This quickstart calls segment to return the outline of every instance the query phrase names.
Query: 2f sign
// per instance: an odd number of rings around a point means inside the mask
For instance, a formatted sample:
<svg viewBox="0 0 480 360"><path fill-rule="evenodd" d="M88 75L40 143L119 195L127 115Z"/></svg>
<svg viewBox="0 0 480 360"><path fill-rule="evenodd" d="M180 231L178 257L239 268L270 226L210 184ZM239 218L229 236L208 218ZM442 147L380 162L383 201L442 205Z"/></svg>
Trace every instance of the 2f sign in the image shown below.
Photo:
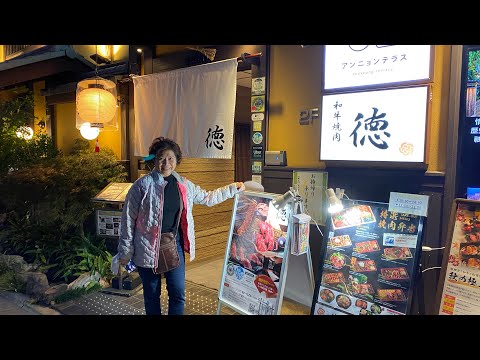
<svg viewBox="0 0 480 360"><path fill-rule="evenodd" d="M299 124L302 125L307 125L312 124L314 120L318 120L319 116L319 108L312 108L314 109L310 109L300 110L300 117Z"/></svg>

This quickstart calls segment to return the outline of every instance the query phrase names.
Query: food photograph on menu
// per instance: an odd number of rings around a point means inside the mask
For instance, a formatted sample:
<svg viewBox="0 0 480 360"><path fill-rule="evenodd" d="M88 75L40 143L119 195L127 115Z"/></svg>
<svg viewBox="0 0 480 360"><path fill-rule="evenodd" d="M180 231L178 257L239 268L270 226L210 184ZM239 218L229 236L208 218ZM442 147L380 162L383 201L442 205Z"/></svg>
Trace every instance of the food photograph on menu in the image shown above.
<svg viewBox="0 0 480 360"><path fill-rule="evenodd" d="M454 221L450 248L447 247L448 260L445 273L445 280L442 285L441 304L440 302L439 314L444 315L455 315L480 314L480 202L469 202L466 199L465 203L461 202L457 204Z"/></svg>
<svg viewBox="0 0 480 360"><path fill-rule="evenodd" d="M387 203L355 202L355 204L331 216L331 222L327 224L328 241L322 245L320 267L320 281L316 284L311 313L315 315L404 315L408 313L414 286L414 282L421 245L421 231L423 220L420 216L389 211Z"/></svg>
<svg viewBox="0 0 480 360"><path fill-rule="evenodd" d="M282 276L284 255L288 237L288 208L277 210L272 204L273 197L265 193L242 192L238 194L233 216L233 227L227 251L226 268L223 275L220 294L223 299L246 313L267 315L276 313L278 309L278 302Z"/></svg>

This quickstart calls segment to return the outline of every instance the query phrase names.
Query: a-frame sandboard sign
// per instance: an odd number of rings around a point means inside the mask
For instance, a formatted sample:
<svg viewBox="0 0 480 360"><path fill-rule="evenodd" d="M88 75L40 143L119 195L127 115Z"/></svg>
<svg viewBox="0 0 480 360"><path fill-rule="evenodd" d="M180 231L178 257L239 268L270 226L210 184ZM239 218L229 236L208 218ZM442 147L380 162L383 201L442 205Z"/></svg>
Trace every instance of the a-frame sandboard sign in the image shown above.
<svg viewBox="0 0 480 360"><path fill-rule="evenodd" d="M259 192L245 191L235 196L232 218L219 290L217 314L220 314L222 305L226 305L241 314L256 315L277 315L281 313L283 296L309 307L313 297L314 283L310 251L298 256L290 254L290 246L293 233L293 203L289 203L283 209L278 210L273 206L272 201L278 194Z"/></svg>

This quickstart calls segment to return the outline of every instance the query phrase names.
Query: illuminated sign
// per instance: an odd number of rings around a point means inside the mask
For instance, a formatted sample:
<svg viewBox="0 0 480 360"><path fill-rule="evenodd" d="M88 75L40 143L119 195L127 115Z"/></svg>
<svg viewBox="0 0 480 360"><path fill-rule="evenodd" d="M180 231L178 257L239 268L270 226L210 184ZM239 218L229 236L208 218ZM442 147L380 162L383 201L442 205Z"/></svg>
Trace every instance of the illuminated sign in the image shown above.
<svg viewBox="0 0 480 360"><path fill-rule="evenodd" d="M480 188L467 187L467 199L474 200L480 200Z"/></svg>
<svg viewBox="0 0 480 360"><path fill-rule="evenodd" d="M401 162L424 162L424 151L427 111L428 86L417 87L327 95L323 95L320 156L320 160L378 161Z"/></svg>
<svg viewBox="0 0 480 360"><path fill-rule="evenodd" d="M354 87L425 80L430 78L430 67L431 45L325 45L325 73L324 90Z"/></svg>

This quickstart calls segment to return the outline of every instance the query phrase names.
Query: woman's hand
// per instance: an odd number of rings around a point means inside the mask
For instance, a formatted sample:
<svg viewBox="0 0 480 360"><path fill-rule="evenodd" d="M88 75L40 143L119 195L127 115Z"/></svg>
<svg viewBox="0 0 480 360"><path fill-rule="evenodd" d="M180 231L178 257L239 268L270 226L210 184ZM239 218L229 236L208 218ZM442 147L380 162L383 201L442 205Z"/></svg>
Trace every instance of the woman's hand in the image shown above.
<svg viewBox="0 0 480 360"><path fill-rule="evenodd" d="M129 259L120 258L119 261L121 265L127 265L129 261Z"/></svg>
<svg viewBox="0 0 480 360"><path fill-rule="evenodd" d="M238 191L243 191L245 190L245 186L243 182L237 182L235 183Z"/></svg>

